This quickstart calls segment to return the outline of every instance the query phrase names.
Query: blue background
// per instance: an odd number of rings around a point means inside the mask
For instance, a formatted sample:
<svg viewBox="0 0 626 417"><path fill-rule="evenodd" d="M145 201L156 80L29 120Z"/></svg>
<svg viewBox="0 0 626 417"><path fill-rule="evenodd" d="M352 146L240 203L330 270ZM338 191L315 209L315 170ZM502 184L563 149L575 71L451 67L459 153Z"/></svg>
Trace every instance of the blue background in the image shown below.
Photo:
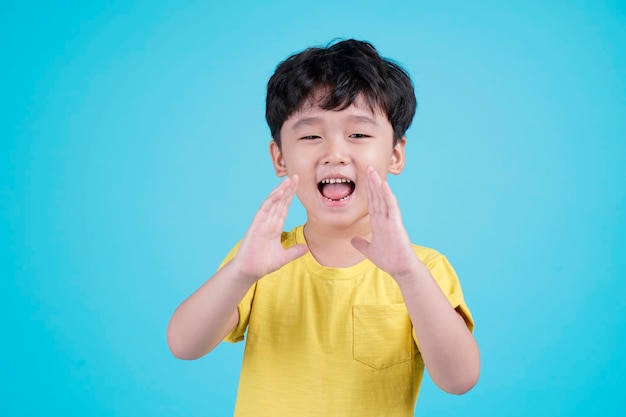
<svg viewBox="0 0 626 417"><path fill-rule="evenodd" d="M175 307L212 274L230 247L242 236L259 204L276 184L267 149L269 133L264 120L264 86L278 62L297 51L344 36L367 40L409 69L415 83L420 108L408 135L408 164L403 174L392 179L412 241L441 250L455 265L477 323L476 334L483 356L482 376L475 390L462 397L442 393L426 377L415 414L423 416L618 416L624 393L626 323L623 296L626 289L626 6L623 1L435 2L314 1L227 2L153 1L28 2L4 1L0 6L0 134L1 366L0 414L4 416L224 416L232 414L243 345L221 345L207 357L189 363L172 358L165 343L165 328ZM288 228L304 222L302 207L295 203L287 222Z"/></svg>

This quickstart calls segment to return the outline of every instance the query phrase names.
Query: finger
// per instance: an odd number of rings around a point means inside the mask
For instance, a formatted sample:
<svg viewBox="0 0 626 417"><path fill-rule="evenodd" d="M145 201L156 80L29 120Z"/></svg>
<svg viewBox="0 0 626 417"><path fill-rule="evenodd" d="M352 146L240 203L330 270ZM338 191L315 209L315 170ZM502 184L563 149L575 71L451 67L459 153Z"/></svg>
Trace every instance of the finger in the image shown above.
<svg viewBox="0 0 626 417"><path fill-rule="evenodd" d="M363 238L359 237L355 237L351 239L351 243L354 248L355 248L361 253L367 257L369 252L368 250L370 245L368 241Z"/></svg>
<svg viewBox="0 0 626 417"><path fill-rule="evenodd" d="M366 179L366 183L368 202L368 212L372 215L378 212L378 204L376 196L376 188L372 172L373 168L368 165Z"/></svg>
<svg viewBox="0 0 626 417"><path fill-rule="evenodd" d="M276 210L275 214L284 222L286 218L287 214L295 193L298 183L298 176L293 176L295 177L290 178L288 183L286 184L285 189L278 202L276 206Z"/></svg>
<svg viewBox="0 0 626 417"><path fill-rule="evenodd" d="M261 205L255 216L255 221L264 221L271 216L272 211L273 211L277 201L281 198L283 192L281 189L277 188L271 192Z"/></svg>
<svg viewBox="0 0 626 417"><path fill-rule="evenodd" d="M370 206L370 213L373 214L384 212L383 207L383 202L381 194L381 182L380 178L374 168L370 166L368 169L368 203Z"/></svg>
<svg viewBox="0 0 626 417"><path fill-rule="evenodd" d="M296 259L306 254L309 250L308 246L304 244L297 244L286 249L285 252L285 263L291 262L291 261Z"/></svg>
<svg viewBox="0 0 626 417"><path fill-rule="evenodd" d="M281 194L289 184L290 179L288 178L287 178L283 180L269 193L268 198L269 198L278 194Z"/></svg>
<svg viewBox="0 0 626 417"><path fill-rule="evenodd" d="M276 215L279 209L281 200L285 198L286 193L291 181L288 177L280 183L277 187L273 189L266 199L262 204L254 218L253 223L258 225L262 224L274 228L277 226L276 222L276 218L280 218L280 215Z"/></svg>
<svg viewBox="0 0 626 417"><path fill-rule="evenodd" d="M268 209L265 225L269 233L274 234L282 233L285 221L287 217L288 211L296 190L299 179L294 175L293 177L284 179L277 188L277 192L273 200L273 204Z"/></svg>
<svg viewBox="0 0 626 417"><path fill-rule="evenodd" d="M382 196L385 202L387 209L387 214L391 217L395 218L400 217L400 212L398 204L397 199L393 193L388 183L389 182L384 181L381 187Z"/></svg>
<svg viewBox="0 0 626 417"><path fill-rule="evenodd" d="M281 181L278 186L275 187L269 195L267 200L271 200L275 203L280 201L284 198L286 193L288 194L292 185L292 179L288 177Z"/></svg>

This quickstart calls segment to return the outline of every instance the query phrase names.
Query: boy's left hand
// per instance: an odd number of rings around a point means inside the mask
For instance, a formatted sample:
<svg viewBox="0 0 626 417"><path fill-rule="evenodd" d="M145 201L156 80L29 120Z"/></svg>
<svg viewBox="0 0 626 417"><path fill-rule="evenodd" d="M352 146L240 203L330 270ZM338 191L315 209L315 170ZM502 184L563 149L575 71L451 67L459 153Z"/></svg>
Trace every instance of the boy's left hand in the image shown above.
<svg viewBox="0 0 626 417"><path fill-rule="evenodd" d="M421 262L412 249L410 240L402 222L400 210L396 199L387 182L381 180L377 172L372 167L368 167L366 184L368 197L368 208L370 217L372 238L370 243L361 237L354 237L351 244L377 266L397 280L401 279L417 269Z"/></svg>

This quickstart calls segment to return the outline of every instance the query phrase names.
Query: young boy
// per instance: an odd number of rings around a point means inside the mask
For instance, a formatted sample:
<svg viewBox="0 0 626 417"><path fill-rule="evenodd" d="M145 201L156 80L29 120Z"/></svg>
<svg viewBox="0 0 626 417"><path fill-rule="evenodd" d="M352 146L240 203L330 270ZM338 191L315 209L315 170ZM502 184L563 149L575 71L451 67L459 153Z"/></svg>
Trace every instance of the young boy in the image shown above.
<svg viewBox="0 0 626 417"><path fill-rule="evenodd" d="M446 392L461 394L474 387L479 375L479 352L471 331L474 323L465 304L457 276L446 258L433 249L412 245L404 227L397 202L385 179L388 173L399 174L405 165L405 132L413 120L416 104L412 83L405 70L380 56L371 44L348 39L325 48L310 48L281 62L268 84L266 116L271 132L270 153L277 176L285 178L261 206L241 242L230 252L218 272L177 308L168 327L167 339L172 353L181 359L196 359L208 353L222 340L237 342L247 336L235 416L412 416L425 366L434 382ZM283 225L294 193L308 213L305 225L283 233Z"/></svg>

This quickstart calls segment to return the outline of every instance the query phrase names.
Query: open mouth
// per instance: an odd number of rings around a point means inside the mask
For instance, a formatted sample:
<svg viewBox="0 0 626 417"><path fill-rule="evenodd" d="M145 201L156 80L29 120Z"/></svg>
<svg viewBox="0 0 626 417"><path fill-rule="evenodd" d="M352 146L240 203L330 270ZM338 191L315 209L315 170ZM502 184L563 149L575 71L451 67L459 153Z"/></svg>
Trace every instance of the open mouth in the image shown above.
<svg viewBox="0 0 626 417"><path fill-rule="evenodd" d="M327 200L336 202L346 200L351 196L355 189L355 183L349 179L343 178L327 178L318 183L318 189L321 195Z"/></svg>

